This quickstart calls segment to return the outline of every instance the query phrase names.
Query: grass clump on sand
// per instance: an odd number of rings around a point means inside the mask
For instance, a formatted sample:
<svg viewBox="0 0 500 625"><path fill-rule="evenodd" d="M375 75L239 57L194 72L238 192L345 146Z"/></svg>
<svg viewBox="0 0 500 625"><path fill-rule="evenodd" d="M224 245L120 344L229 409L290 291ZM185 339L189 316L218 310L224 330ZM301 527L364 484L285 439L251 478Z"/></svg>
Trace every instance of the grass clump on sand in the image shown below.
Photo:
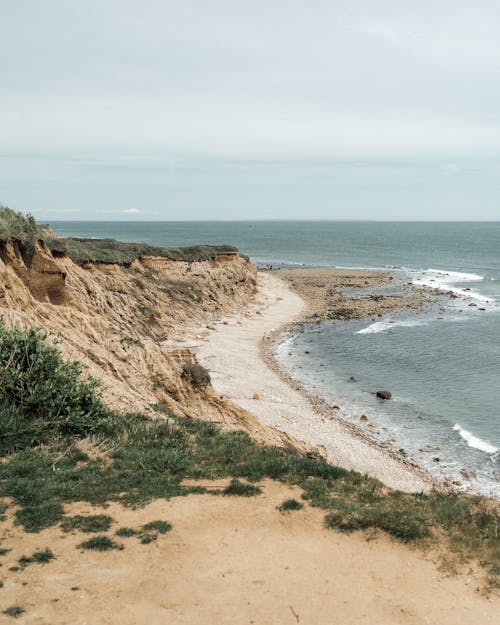
<svg viewBox="0 0 500 625"><path fill-rule="evenodd" d="M109 515L89 515L91 516L75 515L77 516L67 517L62 520L61 527L64 532L79 531L89 533L107 531L110 527L113 520Z"/></svg>
<svg viewBox="0 0 500 625"><path fill-rule="evenodd" d="M46 549L39 551L34 552L30 557L23 556L18 560L19 564L23 568L30 564L36 563L37 564L46 564L52 560L56 557L50 549L46 547Z"/></svg>
<svg viewBox="0 0 500 625"><path fill-rule="evenodd" d="M3 613L14 618L18 618L20 616L24 613L25 613L25 609L23 607L19 606L12 606L3 611Z"/></svg>
<svg viewBox="0 0 500 625"><path fill-rule="evenodd" d="M156 521L152 521L142 526L142 529L146 531L154 530L162 534L166 533L172 529L172 523L162 520L158 520Z"/></svg>
<svg viewBox="0 0 500 625"><path fill-rule="evenodd" d="M325 511L325 526L347 533L358 530L383 531L397 540L408 543L442 539L461 560L478 559L489 570L491 585L495 585L500 577L499 505L480 497L446 492L410 494L391 490L375 479L329 464L319 456L299 454L280 447L262 446L241 431L224 431L214 424L165 414L158 409L155 419L139 414L118 414L108 409L101 400L97 384L84 378L77 364L65 361L55 347L46 344L47 336L37 331L9 330L0 325L0 411L0 498L9 498L16 507L15 522L32 532L63 522L73 529L82 529L80 523L93 525L97 520L64 520L64 504L78 501L99 505L112 500L135 508L155 499L164 499L207 491L199 486L185 485L185 481L231 478L231 484L218 494L248 496L262 492L255 482L268 478L299 486L303 491L303 499ZM83 437L102 444L107 451L105 458L89 458L78 449L77 444ZM120 548L109 537L100 535L81 543L82 548ZM154 522L135 532L140 541L147 534L157 535L164 526Z"/></svg>
<svg viewBox="0 0 500 625"><path fill-rule="evenodd" d="M88 550L106 551L118 549L119 550L123 549L123 545L117 543L111 539L107 536L103 535L99 535L91 538L77 545L78 548Z"/></svg>
<svg viewBox="0 0 500 625"><path fill-rule="evenodd" d="M222 490L222 495L235 496L254 496L262 493L262 489L259 487L254 485L247 482L243 482L237 479L233 479L227 487Z"/></svg>
<svg viewBox="0 0 500 625"><path fill-rule="evenodd" d="M283 502L279 507L280 512L281 511L293 511L300 510L304 508L304 505L300 502L295 499L291 498L293 499L288 499Z"/></svg>
<svg viewBox="0 0 500 625"><path fill-rule="evenodd" d="M115 534L120 537L131 537L136 535L137 531L132 528L126 527L121 527L116 530Z"/></svg>

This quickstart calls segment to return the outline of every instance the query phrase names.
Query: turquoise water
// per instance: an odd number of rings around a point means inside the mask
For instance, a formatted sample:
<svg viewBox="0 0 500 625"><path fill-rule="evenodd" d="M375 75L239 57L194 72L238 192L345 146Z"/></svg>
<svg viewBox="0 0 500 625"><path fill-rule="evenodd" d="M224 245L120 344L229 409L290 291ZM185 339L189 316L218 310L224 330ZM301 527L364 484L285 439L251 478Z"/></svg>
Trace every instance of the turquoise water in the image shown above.
<svg viewBox="0 0 500 625"><path fill-rule="evenodd" d="M114 238L163 245L185 245L199 243L225 243L235 245L259 264L278 266L333 266L387 268L395 273L396 281L439 287L456 292L456 299L447 298L427 310L373 319L306 325L302 331L285 337L277 346L277 353L284 367L309 388L329 401L343 405L340 416L365 428L371 423L369 434L381 442L394 437L393 446L404 448L407 454L444 479L460 482L460 486L500 497L500 223L262 222L164 222L160 223L52 222L59 234ZM380 388L388 388L394 394L390 402L381 402L371 393ZM368 423L358 421L361 414L368 415Z"/></svg>

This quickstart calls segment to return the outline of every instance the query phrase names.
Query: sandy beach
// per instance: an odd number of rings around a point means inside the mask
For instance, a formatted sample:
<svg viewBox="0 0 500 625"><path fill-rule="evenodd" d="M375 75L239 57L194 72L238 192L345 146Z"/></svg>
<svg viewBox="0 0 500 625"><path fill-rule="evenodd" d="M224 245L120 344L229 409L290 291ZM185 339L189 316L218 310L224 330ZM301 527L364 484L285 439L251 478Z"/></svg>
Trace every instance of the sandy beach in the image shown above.
<svg viewBox="0 0 500 625"><path fill-rule="evenodd" d="M390 487L406 491L427 491L431 486L431 481L423 474L356 434L336 418L334 409L328 414L323 410L317 410L305 395L290 384L270 366L263 354L262 345L280 329L311 314L311 309L303 298L291 290L289 284L269 272L258 272L258 293L254 303L245 313L219 321L206 340L198 349L197 355L200 361L210 372L215 390L256 415L262 423L275 427L311 444L321 447L330 462L377 478Z"/></svg>

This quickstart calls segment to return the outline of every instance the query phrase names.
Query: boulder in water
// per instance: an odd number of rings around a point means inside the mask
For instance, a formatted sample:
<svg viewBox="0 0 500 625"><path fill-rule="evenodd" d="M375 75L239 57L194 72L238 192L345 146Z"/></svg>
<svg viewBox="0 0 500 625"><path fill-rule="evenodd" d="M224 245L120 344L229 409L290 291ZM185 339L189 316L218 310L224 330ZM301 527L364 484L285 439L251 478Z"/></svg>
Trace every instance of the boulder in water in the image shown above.
<svg viewBox="0 0 500 625"><path fill-rule="evenodd" d="M392 395L393 394L389 391L385 390L380 390L376 392L376 396L380 398L380 399L387 400L391 399Z"/></svg>

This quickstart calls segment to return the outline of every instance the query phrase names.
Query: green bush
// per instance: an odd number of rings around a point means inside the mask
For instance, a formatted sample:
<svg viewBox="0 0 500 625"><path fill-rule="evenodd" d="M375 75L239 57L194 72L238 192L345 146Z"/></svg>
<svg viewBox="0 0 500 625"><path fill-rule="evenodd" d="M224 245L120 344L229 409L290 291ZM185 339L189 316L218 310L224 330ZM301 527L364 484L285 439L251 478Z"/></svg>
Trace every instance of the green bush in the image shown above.
<svg viewBox="0 0 500 625"><path fill-rule="evenodd" d="M7 328L0 318L0 415L0 456L52 440L56 436L71 436L83 437L100 432L105 426L109 429L112 414L104 404L98 391L98 381L82 376L82 365L77 362L65 362L56 347L47 343L48 335L40 330L32 329Z"/></svg>
<svg viewBox="0 0 500 625"><path fill-rule="evenodd" d="M209 385L211 381L209 371L201 365L197 363L188 363L183 366L182 373L182 377L189 381L193 387L203 387Z"/></svg>
<svg viewBox="0 0 500 625"><path fill-rule="evenodd" d="M25 215L19 212L15 211L4 205L0 205L0 240L17 239L27 243L33 243L35 239L41 235L41 228L36 222L33 216L29 214Z"/></svg>
<svg viewBox="0 0 500 625"><path fill-rule="evenodd" d="M280 512L281 511L293 511L300 510L304 508L304 505L295 499L291 498L293 499L288 499L283 502L279 507Z"/></svg>
<svg viewBox="0 0 500 625"><path fill-rule="evenodd" d="M257 495L262 493L262 489L259 487L249 483L243 482L234 478L230 483L222 492L223 495L240 496L252 496Z"/></svg>
<svg viewBox="0 0 500 625"><path fill-rule="evenodd" d="M69 517L65 517L60 525L64 532L70 532L76 530L87 533L107 531L114 519L108 515L91 515L87 516L79 515Z"/></svg>
<svg viewBox="0 0 500 625"><path fill-rule="evenodd" d="M96 536L84 541L78 545L78 549L79 548L87 550L91 550L106 551L116 549L123 549L123 546L109 538L108 536L102 535L100 536Z"/></svg>

